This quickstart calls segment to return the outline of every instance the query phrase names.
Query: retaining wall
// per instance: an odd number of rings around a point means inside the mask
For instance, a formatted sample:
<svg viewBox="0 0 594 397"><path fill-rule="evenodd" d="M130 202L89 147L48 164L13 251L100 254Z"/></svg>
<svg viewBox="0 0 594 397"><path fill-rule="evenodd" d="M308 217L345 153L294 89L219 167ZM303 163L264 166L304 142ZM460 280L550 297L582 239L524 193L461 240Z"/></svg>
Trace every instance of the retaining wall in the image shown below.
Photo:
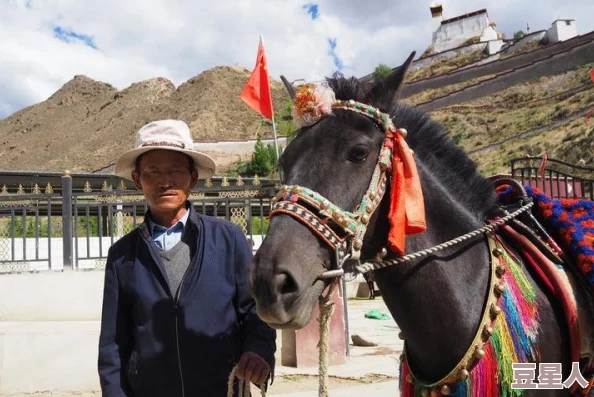
<svg viewBox="0 0 594 397"><path fill-rule="evenodd" d="M472 100L504 90L514 85L520 84L537 79L544 76L554 75L566 72L586 63L594 62L594 35L592 35L589 42L576 45L575 42L573 48L549 56L536 62L513 69L492 78L441 97L417 105L421 110L428 111Z"/></svg>
<svg viewBox="0 0 594 397"><path fill-rule="evenodd" d="M402 97L405 98L425 90L459 83L488 75L497 74L531 64L542 59L558 53L564 52L580 44L589 42L594 39L594 31L585 35L579 36L569 40L552 44L545 47L504 59L497 60L486 64L453 71L449 73L435 77L417 81L404 86L402 92Z"/></svg>

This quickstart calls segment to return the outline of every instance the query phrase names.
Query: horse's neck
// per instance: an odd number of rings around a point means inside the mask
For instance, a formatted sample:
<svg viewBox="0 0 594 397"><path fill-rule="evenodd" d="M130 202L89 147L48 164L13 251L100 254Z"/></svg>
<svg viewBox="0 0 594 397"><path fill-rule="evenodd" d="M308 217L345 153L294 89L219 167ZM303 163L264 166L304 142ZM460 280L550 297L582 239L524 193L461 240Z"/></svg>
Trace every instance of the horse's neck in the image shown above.
<svg viewBox="0 0 594 397"><path fill-rule="evenodd" d="M438 253L416 263L398 265L402 268L390 268L376 272L376 279L386 303L404 334L407 346L409 364L417 376L435 381L446 375L457 364L469 347L479 325L482 308L487 291L489 255L485 239L480 238ZM407 237L407 254L432 247L480 227L480 223L464 208L436 181L425 175L424 183L427 231L420 235Z"/></svg>

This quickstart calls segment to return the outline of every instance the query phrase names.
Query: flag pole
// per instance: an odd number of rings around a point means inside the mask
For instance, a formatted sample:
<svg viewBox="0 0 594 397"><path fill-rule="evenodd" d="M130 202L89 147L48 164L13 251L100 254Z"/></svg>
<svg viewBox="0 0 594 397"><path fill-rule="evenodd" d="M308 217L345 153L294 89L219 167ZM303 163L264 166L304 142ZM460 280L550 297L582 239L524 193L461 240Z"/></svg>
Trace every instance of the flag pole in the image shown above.
<svg viewBox="0 0 594 397"><path fill-rule="evenodd" d="M280 173L278 160L280 156L278 147L278 143L275 120L274 111L272 113L272 123L274 138L274 142L276 154L276 158L277 160L275 166L277 174L279 180L280 182ZM264 47L263 35L261 33L260 37L260 41L263 47ZM272 103L272 95L270 91L270 99Z"/></svg>

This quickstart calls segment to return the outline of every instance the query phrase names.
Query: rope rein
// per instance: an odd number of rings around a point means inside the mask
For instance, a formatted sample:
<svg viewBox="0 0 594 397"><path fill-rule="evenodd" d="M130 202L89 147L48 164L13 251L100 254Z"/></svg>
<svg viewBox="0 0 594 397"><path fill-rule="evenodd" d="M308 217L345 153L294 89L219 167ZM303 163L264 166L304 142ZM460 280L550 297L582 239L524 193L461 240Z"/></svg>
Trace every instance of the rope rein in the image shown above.
<svg viewBox="0 0 594 397"><path fill-rule="evenodd" d="M330 329L331 317L334 311L335 306L332 300L332 296L336 288L338 279L335 279L330 285L328 292L325 296L319 296L319 310L320 314L319 323L320 338L319 347L319 397L328 397L328 388L329 378L328 373L330 342Z"/></svg>
<svg viewBox="0 0 594 397"><path fill-rule="evenodd" d="M239 379L238 377L238 397L251 397L250 382L245 380ZM235 365L231 372L229 377L228 384L227 397L234 397L234 388L233 388L237 370L239 366ZM266 382L260 385L261 397L266 397L265 386L266 388Z"/></svg>
<svg viewBox="0 0 594 397"><path fill-rule="evenodd" d="M491 232L500 226L506 223L532 207L534 203L530 202L512 213L487 225L468 233L443 243L430 248L387 261L375 260L370 261L361 265L355 266L355 269L362 274L370 271L395 265L422 258L446 248L454 246L458 244L476 237L482 234Z"/></svg>
<svg viewBox="0 0 594 397"><path fill-rule="evenodd" d="M320 339L319 346L319 397L328 397L328 390L329 378L328 374L330 341L330 329L331 317L334 312L335 305L332 299L333 294L338 284L335 280L330 285L326 295L319 296L319 313L320 311L319 324ZM250 386L250 382L239 379L238 384L238 397L251 397ZM238 366L235 365L230 374L228 381L227 397L234 397L234 392L233 388ZM265 387L265 383L260 386L261 397L266 397Z"/></svg>

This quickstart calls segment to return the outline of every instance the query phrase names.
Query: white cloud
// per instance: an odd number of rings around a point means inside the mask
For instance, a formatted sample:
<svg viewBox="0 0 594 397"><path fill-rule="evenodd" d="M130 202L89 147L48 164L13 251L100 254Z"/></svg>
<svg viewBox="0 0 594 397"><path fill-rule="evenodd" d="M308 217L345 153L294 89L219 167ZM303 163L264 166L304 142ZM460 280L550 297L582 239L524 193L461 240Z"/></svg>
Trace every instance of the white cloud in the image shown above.
<svg viewBox="0 0 594 397"><path fill-rule="evenodd" d="M360 76L371 72L378 63L398 65L414 50L421 54L431 41L431 20L427 4L401 0L376 0L368 2L345 0L322 0L315 2L319 7L319 16L314 21L303 6L312 2L305 0L220 0L214 1L170 0L121 1L117 0L0 0L0 118L24 107L44 100L75 75L82 74L111 84L121 89L136 81L157 77L166 77L177 85L208 68L219 65L239 65L251 69L254 65L259 35L263 34L271 73L276 79L281 73L292 79L319 80L336 70L329 49L328 38L337 39L335 54L344 62L343 74ZM594 15L594 3L589 0L570 0L560 3L553 0L542 0L538 2L503 0L452 0L444 2L446 18L485 7L508 37L529 23L533 30L546 29L555 18L577 18L580 33L594 30L594 19L581 16ZM82 39L67 43L54 36L56 26L92 38L98 49L89 48Z"/></svg>

